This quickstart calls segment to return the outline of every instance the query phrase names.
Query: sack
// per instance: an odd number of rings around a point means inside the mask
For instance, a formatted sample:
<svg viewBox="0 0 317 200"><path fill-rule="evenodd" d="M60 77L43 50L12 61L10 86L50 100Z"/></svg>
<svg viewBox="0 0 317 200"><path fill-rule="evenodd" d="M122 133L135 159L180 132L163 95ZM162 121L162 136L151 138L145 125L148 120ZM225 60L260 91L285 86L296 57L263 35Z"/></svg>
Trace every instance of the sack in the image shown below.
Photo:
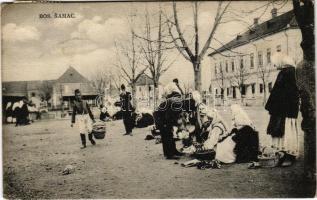
<svg viewBox="0 0 317 200"><path fill-rule="evenodd" d="M106 130L106 123L102 121L99 121L97 122L92 125L92 133L96 140L97 139L103 139L105 138Z"/></svg>

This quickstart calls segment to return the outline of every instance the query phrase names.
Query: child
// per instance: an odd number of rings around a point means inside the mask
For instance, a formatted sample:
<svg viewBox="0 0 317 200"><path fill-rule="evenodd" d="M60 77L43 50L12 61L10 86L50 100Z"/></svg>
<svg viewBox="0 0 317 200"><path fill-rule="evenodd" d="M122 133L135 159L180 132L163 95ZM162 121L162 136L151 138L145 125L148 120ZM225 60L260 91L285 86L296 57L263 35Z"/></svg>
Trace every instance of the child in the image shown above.
<svg viewBox="0 0 317 200"><path fill-rule="evenodd" d="M92 132L91 134L92 127L90 119L94 122L95 122L94 117L91 111L87 102L83 101L81 97L81 93L79 89L75 89L75 99L73 107L72 117L71 128L75 122L76 117L77 115L77 126L80 134L82 145L81 149L86 148L86 138L85 134L88 133L88 137L92 145L96 144L94 140L93 141Z"/></svg>

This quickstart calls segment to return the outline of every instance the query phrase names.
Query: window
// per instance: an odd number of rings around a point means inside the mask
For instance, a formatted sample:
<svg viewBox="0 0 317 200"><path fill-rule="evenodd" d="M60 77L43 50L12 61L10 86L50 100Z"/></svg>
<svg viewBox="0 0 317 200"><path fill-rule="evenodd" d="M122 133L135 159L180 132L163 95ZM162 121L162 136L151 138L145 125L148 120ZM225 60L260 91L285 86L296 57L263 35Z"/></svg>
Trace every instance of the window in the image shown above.
<svg viewBox="0 0 317 200"><path fill-rule="evenodd" d="M240 69L243 69L244 67L244 61L242 56L240 59Z"/></svg>
<svg viewBox="0 0 317 200"><path fill-rule="evenodd" d="M271 62L271 50L269 47L267 50L267 63L270 64Z"/></svg>
<svg viewBox="0 0 317 200"><path fill-rule="evenodd" d="M227 88L227 96L231 95L230 94L230 88Z"/></svg>
<svg viewBox="0 0 317 200"><path fill-rule="evenodd" d="M219 65L219 72L222 73L223 72L222 68L222 64L220 62Z"/></svg>
<svg viewBox="0 0 317 200"><path fill-rule="evenodd" d="M234 72L234 68L235 68L234 64L234 60L231 61L232 72Z"/></svg>
<svg viewBox="0 0 317 200"><path fill-rule="evenodd" d="M215 94L218 95L218 89L215 89Z"/></svg>
<svg viewBox="0 0 317 200"><path fill-rule="evenodd" d="M281 52L281 45L277 45L276 50L278 51L276 52Z"/></svg>
<svg viewBox="0 0 317 200"><path fill-rule="evenodd" d="M260 84L259 87L261 95L262 94L264 89L263 86L263 84Z"/></svg>
<svg viewBox="0 0 317 200"><path fill-rule="evenodd" d="M225 69L228 74L228 62L226 60L226 68Z"/></svg>
<svg viewBox="0 0 317 200"><path fill-rule="evenodd" d="M273 87L272 86L272 82L269 82L268 85L269 92L271 92L271 91Z"/></svg>
<svg viewBox="0 0 317 200"><path fill-rule="evenodd" d="M254 55L252 52L250 55L250 67L251 69L254 68Z"/></svg>
<svg viewBox="0 0 317 200"><path fill-rule="evenodd" d="M263 65L263 56L261 51L259 51L258 54L258 64L261 68Z"/></svg>
<svg viewBox="0 0 317 200"><path fill-rule="evenodd" d="M215 74L217 74L217 64L215 64Z"/></svg>
<svg viewBox="0 0 317 200"><path fill-rule="evenodd" d="M253 84L251 85L252 89L251 87L252 93L253 94L255 94L255 84Z"/></svg>

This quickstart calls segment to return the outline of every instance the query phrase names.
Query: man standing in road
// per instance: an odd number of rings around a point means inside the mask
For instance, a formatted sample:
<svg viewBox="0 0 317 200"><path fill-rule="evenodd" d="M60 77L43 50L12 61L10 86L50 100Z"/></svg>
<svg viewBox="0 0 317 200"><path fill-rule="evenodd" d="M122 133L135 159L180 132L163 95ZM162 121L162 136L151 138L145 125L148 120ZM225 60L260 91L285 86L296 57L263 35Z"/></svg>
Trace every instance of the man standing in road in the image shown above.
<svg viewBox="0 0 317 200"><path fill-rule="evenodd" d="M81 93L79 89L75 89L75 99L73 107L71 128L75 122L76 119L76 123L80 134L82 145L81 149L86 148L86 138L85 134L88 133L88 137L92 145L95 145L96 143L93 139L92 133L91 132L92 128L92 124L91 119L94 123L95 122L94 117L91 111L87 102L82 100Z"/></svg>
<svg viewBox="0 0 317 200"><path fill-rule="evenodd" d="M126 133L123 135L128 135L132 136L133 123L132 116L133 107L131 103L131 98L132 100L131 93L129 92L127 92L124 84L122 84L121 87L120 101L121 103L121 109L123 116L123 122L125 127Z"/></svg>

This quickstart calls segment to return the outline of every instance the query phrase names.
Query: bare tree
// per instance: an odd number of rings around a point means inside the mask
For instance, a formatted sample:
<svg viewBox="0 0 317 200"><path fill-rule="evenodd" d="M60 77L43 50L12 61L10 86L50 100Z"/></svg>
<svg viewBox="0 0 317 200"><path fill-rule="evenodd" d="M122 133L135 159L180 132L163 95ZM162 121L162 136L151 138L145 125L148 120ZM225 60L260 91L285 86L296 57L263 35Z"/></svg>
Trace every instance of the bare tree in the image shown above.
<svg viewBox="0 0 317 200"><path fill-rule="evenodd" d="M95 88L98 93L98 95L106 95L104 94L105 90L105 87L106 89L108 85L109 87L110 82L109 71L108 71L104 69L100 69L100 70L95 71L91 78L91 83L93 87L94 88Z"/></svg>
<svg viewBox="0 0 317 200"><path fill-rule="evenodd" d="M258 70L258 76L261 81L263 85L263 105L267 104L266 103L267 97L267 91L266 86L269 80L270 75L271 71L268 66L270 65L266 65L260 64L262 65L258 65L257 72Z"/></svg>
<svg viewBox="0 0 317 200"><path fill-rule="evenodd" d="M217 83L221 91L221 98L223 105L224 103L224 88L225 90L224 84L225 86L224 82L226 78L224 71L221 65L219 67L219 72L218 70L216 74L215 72L215 77L217 81Z"/></svg>
<svg viewBox="0 0 317 200"><path fill-rule="evenodd" d="M211 42L218 27L221 23L223 17L230 4L230 2L224 4L222 1L219 1L213 26L207 40L204 45L202 49L200 49L199 37L198 20L198 14L199 12L198 7L198 3L196 0L193 4L194 26L194 52L190 49L188 40L185 39L182 31L180 27L180 23L178 18L178 14L176 4L176 2L173 2L173 21L169 20L168 21L169 32L178 51L182 54L184 58L192 63L194 71L195 87L196 90L201 91L201 68L200 64L207 51L210 46ZM174 35L172 28L175 27L177 36Z"/></svg>
<svg viewBox="0 0 317 200"><path fill-rule="evenodd" d="M133 29L131 27L131 37L130 41L126 41L126 45L122 43L115 43L116 48L117 62L115 65L120 71L122 78L131 86L132 90L132 102L134 107L137 107L136 96L135 98L136 90L136 83L141 76L147 70L148 66L143 66L141 62L141 56L140 51L141 51L140 47L136 43L136 37Z"/></svg>
<svg viewBox="0 0 317 200"><path fill-rule="evenodd" d="M38 87L40 94L38 95L46 101L49 101L51 99L53 91L53 85L48 81L44 81L40 84L39 89Z"/></svg>
<svg viewBox="0 0 317 200"><path fill-rule="evenodd" d="M171 66L173 62L168 63L168 57L166 51L170 49L166 43L163 43L163 39L167 36L168 31L162 22L162 11L160 6L158 14L157 25L157 29L152 27L148 12L146 9L145 20L145 27L144 36L135 35L141 40L141 50L142 54L150 73L150 76L153 82L154 86L154 108L158 107L157 106L158 98L158 91L159 81L161 77ZM158 35L153 37L156 33Z"/></svg>
<svg viewBox="0 0 317 200"><path fill-rule="evenodd" d="M246 87L245 89L247 79L249 78L249 74L247 69L244 65L243 60L244 59L240 60L240 66L236 67L235 71L234 71L230 77L230 81L232 86L238 87L239 90L241 95L241 103L245 102L244 101L244 94Z"/></svg>

